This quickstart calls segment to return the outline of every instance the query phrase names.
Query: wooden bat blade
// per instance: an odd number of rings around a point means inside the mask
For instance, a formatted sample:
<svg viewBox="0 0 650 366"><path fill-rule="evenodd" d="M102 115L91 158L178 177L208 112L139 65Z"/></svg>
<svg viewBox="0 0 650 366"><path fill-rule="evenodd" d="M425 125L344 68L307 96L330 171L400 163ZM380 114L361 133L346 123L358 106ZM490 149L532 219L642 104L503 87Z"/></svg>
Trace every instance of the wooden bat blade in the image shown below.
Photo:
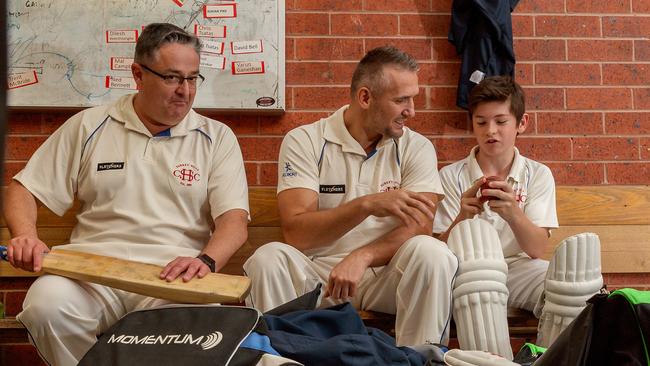
<svg viewBox="0 0 650 366"><path fill-rule="evenodd" d="M192 303L243 302L250 289L250 279L246 277L215 273L211 273L202 278L194 278L188 282L184 282L179 278L170 283L159 278L162 267L154 265L87 253L58 249L45 255L43 263L43 270L48 273L107 286L131 292L181 303Z"/></svg>

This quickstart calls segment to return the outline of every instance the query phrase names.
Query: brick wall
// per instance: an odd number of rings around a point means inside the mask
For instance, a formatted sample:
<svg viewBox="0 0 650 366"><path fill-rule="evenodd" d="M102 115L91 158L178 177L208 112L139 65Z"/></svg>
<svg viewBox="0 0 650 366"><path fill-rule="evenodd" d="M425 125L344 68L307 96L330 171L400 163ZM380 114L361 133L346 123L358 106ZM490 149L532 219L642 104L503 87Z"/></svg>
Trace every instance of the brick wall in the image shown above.
<svg viewBox="0 0 650 366"><path fill-rule="evenodd" d="M532 123L529 131L517 141L523 154L550 165L559 184L650 184L650 4L650 0L521 0L513 14L514 44L517 60L517 80L525 87ZM421 91L416 101L417 115L410 123L411 127L431 138L436 147L441 165L464 157L473 143L465 113L455 107L455 91L459 70L459 60L446 38L449 24L451 0L286 0L286 76L287 114L275 117L213 115L232 127L240 138L250 185L271 186L276 185L276 159L282 136L293 127L316 120L347 102L348 84L356 62L368 50L379 45L393 44L410 52L421 62L420 83ZM6 161L7 177L18 171L40 143L72 113L43 111L35 113L11 112Z"/></svg>

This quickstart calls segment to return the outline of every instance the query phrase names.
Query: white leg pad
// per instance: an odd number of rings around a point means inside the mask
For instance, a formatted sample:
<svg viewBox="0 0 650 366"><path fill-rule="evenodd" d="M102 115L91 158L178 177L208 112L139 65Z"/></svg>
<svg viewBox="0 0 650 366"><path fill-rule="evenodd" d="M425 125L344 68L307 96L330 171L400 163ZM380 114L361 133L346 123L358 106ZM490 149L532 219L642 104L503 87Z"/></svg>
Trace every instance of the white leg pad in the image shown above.
<svg viewBox="0 0 650 366"><path fill-rule="evenodd" d="M603 280L601 273L600 242L598 236L592 233L582 233L564 239L557 247L549 265L544 284L545 292L545 301L539 321L537 339L536 344L543 347L549 347L560 334L586 306L586 301L602 288Z"/></svg>
<svg viewBox="0 0 650 366"><path fill-rule="evenodd" d="M453 291L453 311L460 348L464 350L479 350L494 353L511 360L513 356L509 336L507 320L507 301L509 293L506 285L507 269L497 232L488 221L477 218L469 220L465 220L456 225L450 234L448 241L449 247L459 259L459 268Z"/></svg>
<svg viewBox="0 0 650 366"><path fill-rule="evenodd" d="M444 359L445 365L456 366L519 366L519 365L499 356L482 351L469 351L456 349L452 349L445 353Z"/></svg>

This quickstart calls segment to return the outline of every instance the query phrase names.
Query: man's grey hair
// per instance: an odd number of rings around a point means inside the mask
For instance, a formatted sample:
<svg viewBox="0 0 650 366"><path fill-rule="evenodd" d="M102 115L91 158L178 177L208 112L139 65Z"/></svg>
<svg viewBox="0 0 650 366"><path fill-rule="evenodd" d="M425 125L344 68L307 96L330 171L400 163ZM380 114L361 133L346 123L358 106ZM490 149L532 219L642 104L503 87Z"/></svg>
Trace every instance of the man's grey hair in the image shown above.
<svg viewBox="0 0 650 366"><path fill-rule="evenodd" d="M405 70L415 72L419 71L419 65L413 56L392 46L383 46L371 50L361 59L354 72L351 83L351 94L354 95L361 87L365 86L373 93L378 95L381 94L386 86L386 82L382 71L384 66L393 66Z"/></svg>
<svg viewBox="0 0 650 366"><path fill-rule="evenodd" d="M138 38L135 49L134 61L137 63L145 63L154 60L157 55L157 51L163 46L170 43L175 43L192 46L199 55L201 47L200 40L194 35L189 33L175 25L167 23L151 23L145 27L140 37Z"/></svg>

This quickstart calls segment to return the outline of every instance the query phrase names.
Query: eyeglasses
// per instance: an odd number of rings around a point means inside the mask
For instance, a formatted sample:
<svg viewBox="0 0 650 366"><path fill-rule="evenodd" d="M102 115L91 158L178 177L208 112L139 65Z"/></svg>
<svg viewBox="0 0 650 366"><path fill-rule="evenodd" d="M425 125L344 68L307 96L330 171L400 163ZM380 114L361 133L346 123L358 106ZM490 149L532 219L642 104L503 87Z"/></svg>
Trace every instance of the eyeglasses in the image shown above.
<svg viewBox="0 0 650 366"><path fill-rule="evenodd" d="M205 78L200 74L193 76L185 77L178 75L167 74L167 75L159 73L155 71L143 64L140 64L144 69L161 78L166 85L173 86L177 87L182 85L184 81L187 81L189 87L194 88L198 87L204 82Z"/></svg>

